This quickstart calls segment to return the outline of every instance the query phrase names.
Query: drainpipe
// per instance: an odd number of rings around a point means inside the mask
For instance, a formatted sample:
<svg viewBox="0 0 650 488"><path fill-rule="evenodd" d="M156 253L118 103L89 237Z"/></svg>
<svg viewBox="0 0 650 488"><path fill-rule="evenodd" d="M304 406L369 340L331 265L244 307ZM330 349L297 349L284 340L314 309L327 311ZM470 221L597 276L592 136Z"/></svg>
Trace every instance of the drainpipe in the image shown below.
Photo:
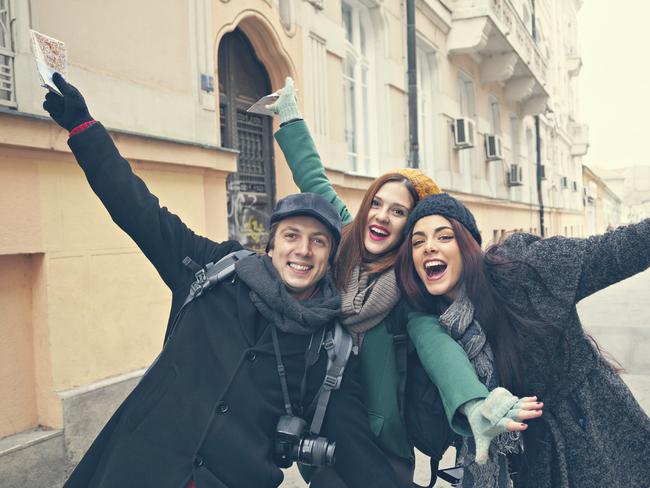
<svg viewBox="0 0 650 488"><path fill-rule="evenodd" d="M409 129L409 167L415 168L419 168L419 153L417 103L417 82L416 59L416 37L415 14L415 0L406 0L407 34L407 54L408 76L408 107Z"/></svg>
<svg viewBox="0 0 650 488"><path fill-rule="evenodd" d="M534 116L535 124L536 152L536 184L538 197L539 211L540 233L541 237L545 237L545 230L544 226L545 222L544 215L544 206L542 190L542 161L541 154L542 150L541 143L540 118L539 114Z"/></svg>

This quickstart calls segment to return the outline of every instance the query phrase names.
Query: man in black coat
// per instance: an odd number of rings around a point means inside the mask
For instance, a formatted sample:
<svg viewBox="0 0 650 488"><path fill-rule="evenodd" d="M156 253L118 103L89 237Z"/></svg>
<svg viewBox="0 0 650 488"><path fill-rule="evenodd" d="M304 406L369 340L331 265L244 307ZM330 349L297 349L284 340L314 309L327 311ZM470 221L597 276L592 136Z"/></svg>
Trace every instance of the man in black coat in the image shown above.
<svg viewBox="0 0 650 488"><path fill-rule="evenodd" d="M289 196L280 202L273 216L268 255L248 257L237 262L235 273L183 307L196 274L182 263L187 256L202 267L242 248L235 240L218 244L193 232L175 215L162 206L117 150L104 127L93 120L80 93L56 74L55 82L63 97L48 92L44 106L55 121L70 132L69 144L88 181L116 223L131 236L173 292L168 338L161 354L100 433L66 483L65 487L135 487L169 488L277 487L284 477L274 460L277 421L289 410L309 420L327 365L327 353L321 345L324 331L332 328L339 311L339 297L327 271L340 237L340 219L334 207L315 194ZM349 487L396 487L394 476L370 432L361 397L356 358L350 358L340 389L332 393L321 434L337 444L335 468ZM285 405L278 364L278 358L284 366L289 405Z"/></svg>

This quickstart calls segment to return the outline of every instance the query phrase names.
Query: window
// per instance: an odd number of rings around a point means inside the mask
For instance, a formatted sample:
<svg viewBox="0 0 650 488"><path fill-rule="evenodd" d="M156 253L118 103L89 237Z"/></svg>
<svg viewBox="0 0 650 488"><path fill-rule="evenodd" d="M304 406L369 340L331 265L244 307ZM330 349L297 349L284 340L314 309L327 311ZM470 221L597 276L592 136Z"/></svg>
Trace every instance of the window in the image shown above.
<svg viewBox="0 0 650 488"><path fill-rule="evenodd" d="M459 91L460 117L469 118L476 121L475 93L474 82L468 75L460 70L458 75ZM475 166L475 160L476 148L472 148L462 149L458 151L459 155L459 171L461 178L459 190L469 192L471 191L471 184L473 169Z"/></svg>
<svg viewBox="0 0 650 488"><path fill-rule="evenodd" d="M345 136L348 152L348 161L352 171L366 174L370 172L371 150L370 136L371 120L371 110L369 106L371 98L371 86L373 63L373 42L372 27L369 22L370 15L366 7L355 2L342 2L342 17L346 40L346 54L344 62L343 81L345 116Z"/></svg>
<svg viewBox="0 0 650 488"><path fill-rule="evenodd" d="M12 20L9 7L9 0L0 0L0 105L14 105L13 61L14 57L11 27Z"/></svg>
<svg viewBox="0 0 650 488"><path fill-rule="evenodd" d="M435 176L434 168L437 131L436 124L438 113L435 102L436 90L436 82L437 66L434 52L426 46L417 46L417 53L418 118L418 134L420 153L420 168L430 176Z"/></svg>
<svg viewBox="0 0 650 488"><path fill-rule="evenodd" d="M488 183L492 196L496 196L497 194L499 183L504 184L503 178L499 178L503 171L503 165L501 161L493 161L488 163L487 174ZM494 135L501 136L501 115L499 101L493 96L489 96L488 103L489 103L490 125L489 132Z"/></svg>

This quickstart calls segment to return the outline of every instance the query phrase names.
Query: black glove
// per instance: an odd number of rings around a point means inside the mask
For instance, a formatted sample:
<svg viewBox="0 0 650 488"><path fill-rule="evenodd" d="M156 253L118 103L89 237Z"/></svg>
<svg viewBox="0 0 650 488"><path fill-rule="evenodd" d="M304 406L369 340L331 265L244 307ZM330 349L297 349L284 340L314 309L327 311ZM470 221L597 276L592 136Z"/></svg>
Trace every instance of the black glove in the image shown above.
<svg viewBox="0 0 650 488"><path fill-rule="evenodd" d="M52 79L55 85L59 90L63 96L49 91L46 95L43 107L57 124L69 131L78 126L93 119L89 112L83 97L79 91L72 85L67 83L63 77L58 73L54 73Z"/></svg>

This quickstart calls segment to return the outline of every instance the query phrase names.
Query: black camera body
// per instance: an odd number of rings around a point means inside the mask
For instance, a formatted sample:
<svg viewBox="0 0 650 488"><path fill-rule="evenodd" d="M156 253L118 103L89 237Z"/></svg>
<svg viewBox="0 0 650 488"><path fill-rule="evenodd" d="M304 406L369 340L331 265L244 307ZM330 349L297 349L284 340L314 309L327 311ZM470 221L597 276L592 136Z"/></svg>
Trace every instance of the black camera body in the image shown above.
<svg viewBox="0 0 650 488"><path fill-rule="evenodd" d="M329 442L326 438L310 434L307 428L307 422L302 418L290 415L283 415L279 420L276 427L275 452L275 463L282 468L289 468L295 461L305 465L316 466L334 465L335 442Z"/></svg>

